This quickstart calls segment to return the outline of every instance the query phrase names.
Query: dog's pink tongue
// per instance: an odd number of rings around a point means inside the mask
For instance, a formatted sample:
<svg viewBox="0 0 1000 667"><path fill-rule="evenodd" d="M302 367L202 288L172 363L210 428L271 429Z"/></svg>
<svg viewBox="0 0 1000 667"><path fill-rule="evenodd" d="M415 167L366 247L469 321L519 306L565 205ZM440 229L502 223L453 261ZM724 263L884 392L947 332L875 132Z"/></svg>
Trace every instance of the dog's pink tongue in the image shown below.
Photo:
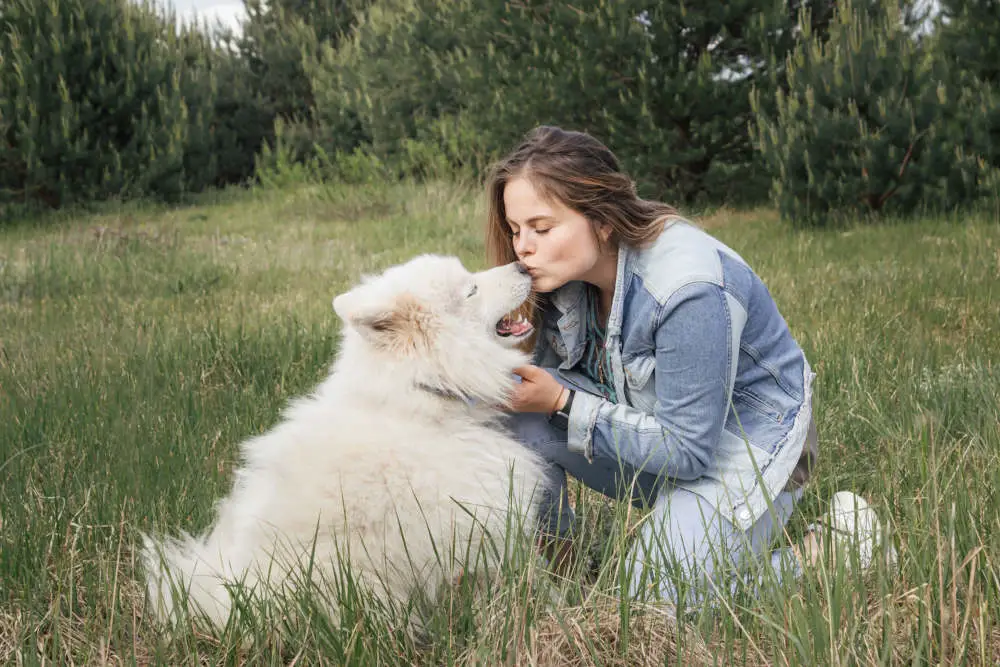
<svg viewBox="0 0 1000 667"><path fill-rule="evenodd" d="M520 336L525 334L531 330L532 326L529 322L522 320L514 320L506 318L500 322L497 328L498 332L502 335L509 336Z"/></svg>
<svg viewBox="0 0 1000 667"><path fill-rule="evenodd" d="M532 325L525 321L517 321L512 324L511 330L511 334L517 336L523 335L528 332L532 329Z"/></svg>

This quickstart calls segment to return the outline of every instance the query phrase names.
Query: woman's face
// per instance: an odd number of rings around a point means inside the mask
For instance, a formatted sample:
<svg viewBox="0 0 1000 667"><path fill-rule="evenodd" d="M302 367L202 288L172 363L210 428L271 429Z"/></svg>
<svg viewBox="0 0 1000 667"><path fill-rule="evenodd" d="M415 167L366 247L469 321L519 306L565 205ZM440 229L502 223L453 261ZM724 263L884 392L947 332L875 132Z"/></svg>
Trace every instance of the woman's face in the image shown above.
<svg viewBox="0 0 1000 667"><path fill-rule="evenodd" d="M539 292L550 292L574 280L588 280L602 256L602 247L598 240L606 242L610 236L611 226L605 223L595 232L593 225L581 214L556 201L542 198L527 178L519 177L509 181L504 188L504 204L508 224L513 234L512 242L516 255L532 276L534 289Z"/></svg>

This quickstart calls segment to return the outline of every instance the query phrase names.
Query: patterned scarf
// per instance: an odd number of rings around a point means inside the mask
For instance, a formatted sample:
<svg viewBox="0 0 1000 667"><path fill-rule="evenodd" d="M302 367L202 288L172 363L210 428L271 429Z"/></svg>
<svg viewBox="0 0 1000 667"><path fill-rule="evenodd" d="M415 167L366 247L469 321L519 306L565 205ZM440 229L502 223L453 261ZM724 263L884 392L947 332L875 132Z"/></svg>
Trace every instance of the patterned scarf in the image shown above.
<svg viewBox="0 0 1000 667"><path fill-rule="evenodd" d="M609 357L605 349L606 333L604 324L599 321L598 315L599 305L598 301L599 295L598 290L589 285L587 289L586 328L586 347L579 363L579 371L595 382L606 400L617 403L617 398L613 383Z"/></svg>

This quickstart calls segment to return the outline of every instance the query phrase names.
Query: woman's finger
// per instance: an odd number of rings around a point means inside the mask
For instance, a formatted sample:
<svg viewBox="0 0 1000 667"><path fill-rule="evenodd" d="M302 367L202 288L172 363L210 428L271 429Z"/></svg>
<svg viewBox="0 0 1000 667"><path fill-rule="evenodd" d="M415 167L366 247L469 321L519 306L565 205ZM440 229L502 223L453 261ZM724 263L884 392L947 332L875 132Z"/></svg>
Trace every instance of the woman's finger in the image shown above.
<svg viewBox="0 0 1000 667"><path fill-rule="evenodd" d="M515 368L513 372L525 380L532 381L537 375L540 369L536 366L532 365L526 365Z"/></svg>

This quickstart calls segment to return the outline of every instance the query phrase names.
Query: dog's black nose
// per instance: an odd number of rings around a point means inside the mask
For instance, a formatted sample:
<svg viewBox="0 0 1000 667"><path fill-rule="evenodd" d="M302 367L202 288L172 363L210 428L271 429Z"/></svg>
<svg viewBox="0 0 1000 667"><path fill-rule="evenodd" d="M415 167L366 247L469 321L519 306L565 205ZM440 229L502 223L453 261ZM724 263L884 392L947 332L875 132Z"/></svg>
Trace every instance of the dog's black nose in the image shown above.
<svg viewBox="0 0 1000 667"><path fill-rule="evenodd" d="M518 262L517 261L516 266L516 267L519 273L523 275L528 275L528 269L522 263Z"/></svg>

